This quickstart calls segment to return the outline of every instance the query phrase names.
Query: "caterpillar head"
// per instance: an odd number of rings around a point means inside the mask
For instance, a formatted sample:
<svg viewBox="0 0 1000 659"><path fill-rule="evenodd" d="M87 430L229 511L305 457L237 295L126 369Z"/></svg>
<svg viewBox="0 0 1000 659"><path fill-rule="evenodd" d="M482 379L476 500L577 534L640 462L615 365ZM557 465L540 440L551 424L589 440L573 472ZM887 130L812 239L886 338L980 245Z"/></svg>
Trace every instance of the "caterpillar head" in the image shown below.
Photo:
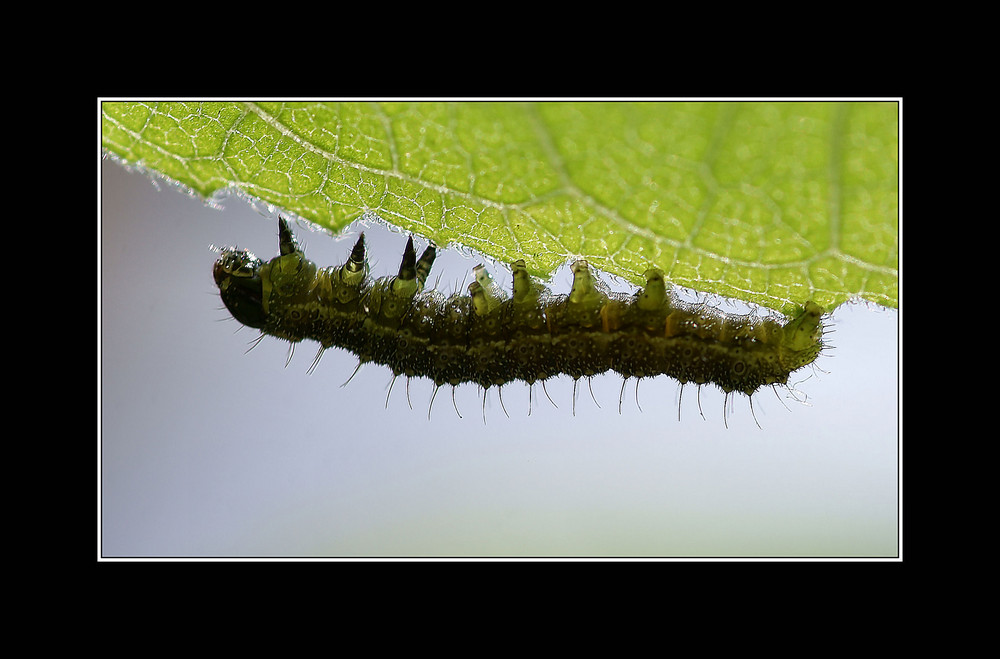
<svg viewBox="0 0 1000 659"><path fill-rule="evenodd" d="M265 326L272 298L281 296L289 298L301 293L311 287L316 271L316 266L306 258L298 246L285 219L279 216L279 255L265 263L249 251L230 248L223 249L213 268L213 274L224 304L236 320L247 326L260 329Z"/></svg>
<svg viewBox="0 0 1000 659"><path fill-rule="evenodd" d="M262 261L249 251L226 248L222 251L213 268L213 274L224 304L236 320L245 325L255 328L263 328L267 314L263 305L263 281L261 275Z"/></svg>

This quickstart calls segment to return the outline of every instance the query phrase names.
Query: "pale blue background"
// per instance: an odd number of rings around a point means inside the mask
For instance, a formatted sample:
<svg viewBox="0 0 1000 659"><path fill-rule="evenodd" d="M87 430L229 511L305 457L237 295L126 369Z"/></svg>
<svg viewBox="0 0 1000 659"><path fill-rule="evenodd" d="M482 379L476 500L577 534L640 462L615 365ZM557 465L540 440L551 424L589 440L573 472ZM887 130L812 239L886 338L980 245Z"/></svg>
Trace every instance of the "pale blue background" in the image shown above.
<svg viewBox="0 0 1000 659"><path fill-rule="evenodd" d="M713 387L702 390L703 421L692 386L685 388L681 421L677 421L677 383L665 377L641 383L639 412L631 382L619 416L620 379L610 375L593 380L599 409L584 386L571 415L572 381L563 378L547 386L560 408L555 410L537 388L532 414L527 416L527 388L518 384L505 390L506 418L492 391L483 422L481 399L473 386L458 390L459 419L447 388L440 391L428 422L429 381L413 380L407 407L404 381L397 382L385 410L388 370L367 365L345 389L340 387L357 365L350 353L328 350L315 374L306 374L316 346L302 343L286 369L287 344L268 337L248 355L243 353L257 333L226 319L212 281L213 244L247 247L266 260L276 253L276 223L234 197L220 211L107 160L101 165L101 305L100 542L104 557L253 556L420 557L424 556L891 557L898 553L898 314L858 305L837 310L833 350L800 375L809 406L764 391L753 400L762 431L754 424L745 397L737 398L726 429L722 420L723 394ZM341 241L299 228L309 256L322 266L343 262L357 233ZM369 226L374 275L396 269L405 237ZM476 263L450 248L433 267L443 289L454 290ZM552 285L558 293L568 290L570 278L563 270Z"/></svg>

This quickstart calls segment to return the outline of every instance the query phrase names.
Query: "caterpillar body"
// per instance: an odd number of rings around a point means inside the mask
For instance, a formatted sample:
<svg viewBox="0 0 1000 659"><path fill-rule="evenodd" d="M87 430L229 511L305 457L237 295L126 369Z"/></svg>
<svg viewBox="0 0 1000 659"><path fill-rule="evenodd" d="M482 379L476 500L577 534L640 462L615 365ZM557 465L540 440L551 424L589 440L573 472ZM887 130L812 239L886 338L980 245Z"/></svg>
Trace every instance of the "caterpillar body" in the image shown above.
<svg viewBox="0 0 1000 659"><path fill-rule="evenodd" d="M572 264L573 284L568 295L555 295L528 274L523 259L512 263L513 289L509 297L496 286L483 266L476 267L468 295L447 296L423 289L437 252L433 243L417 258L412 237L408 240L397 276L370 279L363 233L343 265L319 268L304 255L285 220L279 217L279 255L266 263L245 249L223 248L212 270L225 306L238 322L292 343L313 339L324 348L339 347L354 353L362 363L385 364L396 376L427 377L437 385L475 383L488 390L517 380L531 384L564 374L576 380L614 370L626 379L669 375L683 384L715 384L727 394L737 391L750 396L763 386L785 385L791 373L813 362L823 348L823 307L808 301L799 314L783 323L771 318L728 315L705 306L682 302L668 291L662 271L653 267L645 272L646 285L634 295L607 293L582 259Z"/></svg>

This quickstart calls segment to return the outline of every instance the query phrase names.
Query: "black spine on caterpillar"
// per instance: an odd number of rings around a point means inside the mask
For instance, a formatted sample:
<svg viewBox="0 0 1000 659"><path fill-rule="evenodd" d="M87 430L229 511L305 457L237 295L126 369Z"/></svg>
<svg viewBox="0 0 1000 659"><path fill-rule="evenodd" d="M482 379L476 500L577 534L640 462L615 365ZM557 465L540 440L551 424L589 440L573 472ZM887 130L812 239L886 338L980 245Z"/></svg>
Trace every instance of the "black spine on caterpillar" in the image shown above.
<svg viewBox="0 0 1000 659"><path fill-rule="evenodd" d="M268 334L294 342L309 339L352 351L362 361L386 365L397 375L428 377L438 385L472 382L486 388L517 380L531 383L565 373L576 379L614 370L628 379L668 374L683 383L714 383L726 392L738 391L750 395L763 386L787 383L790 373L814 361L822 349L822 307L808 301L800 314L785 323L745 316L729 316L675 299L668 291L661 271L654 268L645 272L646 285L633 296L607 293L582 259L571 266L575 281L569 295L554 295L528 275L523 259L513 263L513 296L508 297L496 286L483 266L478 266L468 295L445 296L423 290L436 254L433 244L418 259L410 237L397 276L369 280L363 234L358 240L345 264L321 269L305 257L284 218L279 218L279 255L266 264L247 251L224 249L213 269L223 302L237 320Z"/></svg>

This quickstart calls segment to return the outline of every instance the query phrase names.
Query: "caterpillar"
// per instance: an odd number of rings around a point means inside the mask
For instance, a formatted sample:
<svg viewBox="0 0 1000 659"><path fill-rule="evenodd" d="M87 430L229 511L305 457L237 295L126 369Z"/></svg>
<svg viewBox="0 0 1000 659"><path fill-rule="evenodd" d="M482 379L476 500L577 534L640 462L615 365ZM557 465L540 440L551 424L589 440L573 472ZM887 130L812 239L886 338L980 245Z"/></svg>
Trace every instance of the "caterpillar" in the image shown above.
<svg viewBox="0 0 1000 659"><path fill-rule="evenodd" d="M555 295L528 274L523 258L512 262L513 286L509 297L495 284L484 266L477 266L467 294L447 296L424 288L437 252L433 242L417 257L412 236L408 239L397 275L371 279L362 233L343 265L319 268L305 256L284 217L278 217L279 255L266 263L247 250L222 248L212 271L224 305L238 322L294 344L308 339L321 345L309 371L313 371L325 348L338 347L354 353L360 362L386 365L395 377L428 377L437 386L474 383L486 390L519 380L531 385L562 374L577 380L614 370L626 379L669 375L683 384L715 384L728 396L735 391L750 396L765 386L787 385L789 374L815 361L823 347L823 308L811 301L788 322L748 315L731 315L700 305L683 302L668 291L662 270L651 268L644 273L646 285L633 295L608 292L583 259L572 263L573 283L568 295Z"/></svg>

